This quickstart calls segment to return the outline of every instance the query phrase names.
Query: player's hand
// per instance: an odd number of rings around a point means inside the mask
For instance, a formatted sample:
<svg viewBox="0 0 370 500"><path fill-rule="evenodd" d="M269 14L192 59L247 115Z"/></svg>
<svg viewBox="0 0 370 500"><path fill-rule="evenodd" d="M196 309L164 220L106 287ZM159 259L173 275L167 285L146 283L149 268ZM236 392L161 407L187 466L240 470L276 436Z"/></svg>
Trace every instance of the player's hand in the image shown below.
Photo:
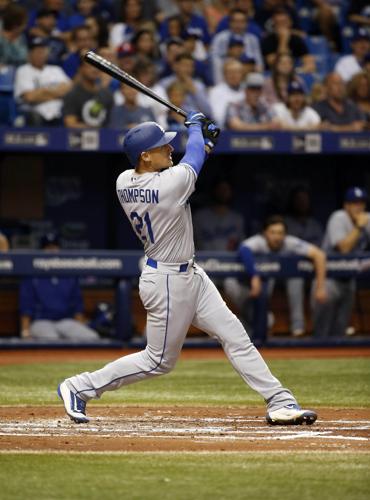
<svg viewBox="0 0 370 500"><path fill-rule="evenodd" d="M367 225L369 220L369 216L367 212L361 212L355 216L355 222L357 227L361 229L362 229Z"/></svg>
<svg viewBox="0 0 370 500"><path fill-rule="evenodd" d="M205 118L205 119L202 126L202 133L203 135L207 153L209 153L213 150L217 143L219 134L220 134L220 130L217 126L212 120Z"/></svg>
<svg viewBox="0 0 370 500"><path fill-rule="evenodd" d="M256 298L261 294L262 288L262 283L260 277L257 275L253 275L250 281L250 291L249 296L252 298Z"/></svg>
<svg viewBox="0 0 370 500"><path fill-rule="evenodd" d="M321 285L323 286L316 287L314 295L316 301L321 304L322 304L328 301L328 297L325 285Z"/></svg>
<svg viewBox="0 0 370 500"><path fill-rule="evenodd" d="M184 124L187 128L193 125L198 125L202 126L206 118L204 114L198 111L190 111L187 115Z"/></svg>

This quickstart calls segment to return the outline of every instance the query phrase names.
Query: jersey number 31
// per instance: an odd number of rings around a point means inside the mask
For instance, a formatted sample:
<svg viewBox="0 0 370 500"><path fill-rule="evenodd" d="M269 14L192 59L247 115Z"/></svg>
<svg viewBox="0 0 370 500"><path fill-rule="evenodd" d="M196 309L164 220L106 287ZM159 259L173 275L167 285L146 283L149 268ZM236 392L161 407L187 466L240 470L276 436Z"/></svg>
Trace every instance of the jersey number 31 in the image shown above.
<svg viewBox="0 0 370 500"><path fill-rule="evenodd" d="M134 211L130 213L130 218L133 223L135 230L139 237L143 242L147 242L147 238L143 233L142 235L144 224L145 223L147 230L148 235L151 242L152 243L154 243L154 238L150 217L148 212L146 212L143 218L136 212Z"/></svg>

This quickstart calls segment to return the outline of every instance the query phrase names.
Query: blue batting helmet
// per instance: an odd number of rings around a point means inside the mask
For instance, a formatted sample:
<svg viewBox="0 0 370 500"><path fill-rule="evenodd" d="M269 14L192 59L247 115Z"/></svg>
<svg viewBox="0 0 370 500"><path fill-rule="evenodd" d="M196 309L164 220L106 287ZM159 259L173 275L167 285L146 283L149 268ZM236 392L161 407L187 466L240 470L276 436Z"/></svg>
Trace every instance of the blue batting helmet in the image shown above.
<svg viewBox="0 0 370 500"><path fill-rule="evenodd" d="M154 122L146 122L136 126L129 130L124 139L123 145L124 151L132 165L136 166L142 152L144 152L154 148L162 146L171 142L177 134L176 132L166 132L161 126Z"/></svg>

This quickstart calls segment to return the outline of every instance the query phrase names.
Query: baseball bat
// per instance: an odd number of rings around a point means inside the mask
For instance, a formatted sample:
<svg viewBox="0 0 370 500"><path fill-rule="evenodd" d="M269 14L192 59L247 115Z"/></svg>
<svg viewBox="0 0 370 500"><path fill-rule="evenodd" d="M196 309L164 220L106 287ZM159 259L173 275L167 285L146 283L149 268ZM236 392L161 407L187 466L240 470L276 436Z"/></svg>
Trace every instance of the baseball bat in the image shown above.
<svg viewBox="0 0 370 500"><path fill-rule="evenodd" d="M158 95L150 89L126 72L121 69L111 62L104 58L98 55L92 51L88 51L84 56L84 58L87 62L116 79L126 84L148 96L175 112L186 118L187 114L184 110L176 106L172 103Z"/></svg>

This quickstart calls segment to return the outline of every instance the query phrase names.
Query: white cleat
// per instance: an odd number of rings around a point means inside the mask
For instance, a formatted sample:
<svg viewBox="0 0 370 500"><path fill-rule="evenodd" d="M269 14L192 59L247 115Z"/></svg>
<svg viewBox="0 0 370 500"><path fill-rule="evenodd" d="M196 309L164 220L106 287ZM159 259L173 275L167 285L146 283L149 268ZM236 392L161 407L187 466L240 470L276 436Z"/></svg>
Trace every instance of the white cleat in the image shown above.
<svg viewBox="0 0 370 500"><path fill-rule="evenodd" d="M85 423L89 422L89 418L86 415L86 402L81 399L68 388L65 382L62 382L58 387L57 391L58 395L62 400L64 404L65 410L68 416L76 423Z"/></svg>
<svg viewBox="0 0 370 500"><path fill-rule="evenodd" d="M317 419L317 415L314 411L310 410L301 409L298 405L294 404L290 404L281 408L267 413L266 418L267 422L272 425L300 425L304 423L308 425L312 425Z"/></svg>

